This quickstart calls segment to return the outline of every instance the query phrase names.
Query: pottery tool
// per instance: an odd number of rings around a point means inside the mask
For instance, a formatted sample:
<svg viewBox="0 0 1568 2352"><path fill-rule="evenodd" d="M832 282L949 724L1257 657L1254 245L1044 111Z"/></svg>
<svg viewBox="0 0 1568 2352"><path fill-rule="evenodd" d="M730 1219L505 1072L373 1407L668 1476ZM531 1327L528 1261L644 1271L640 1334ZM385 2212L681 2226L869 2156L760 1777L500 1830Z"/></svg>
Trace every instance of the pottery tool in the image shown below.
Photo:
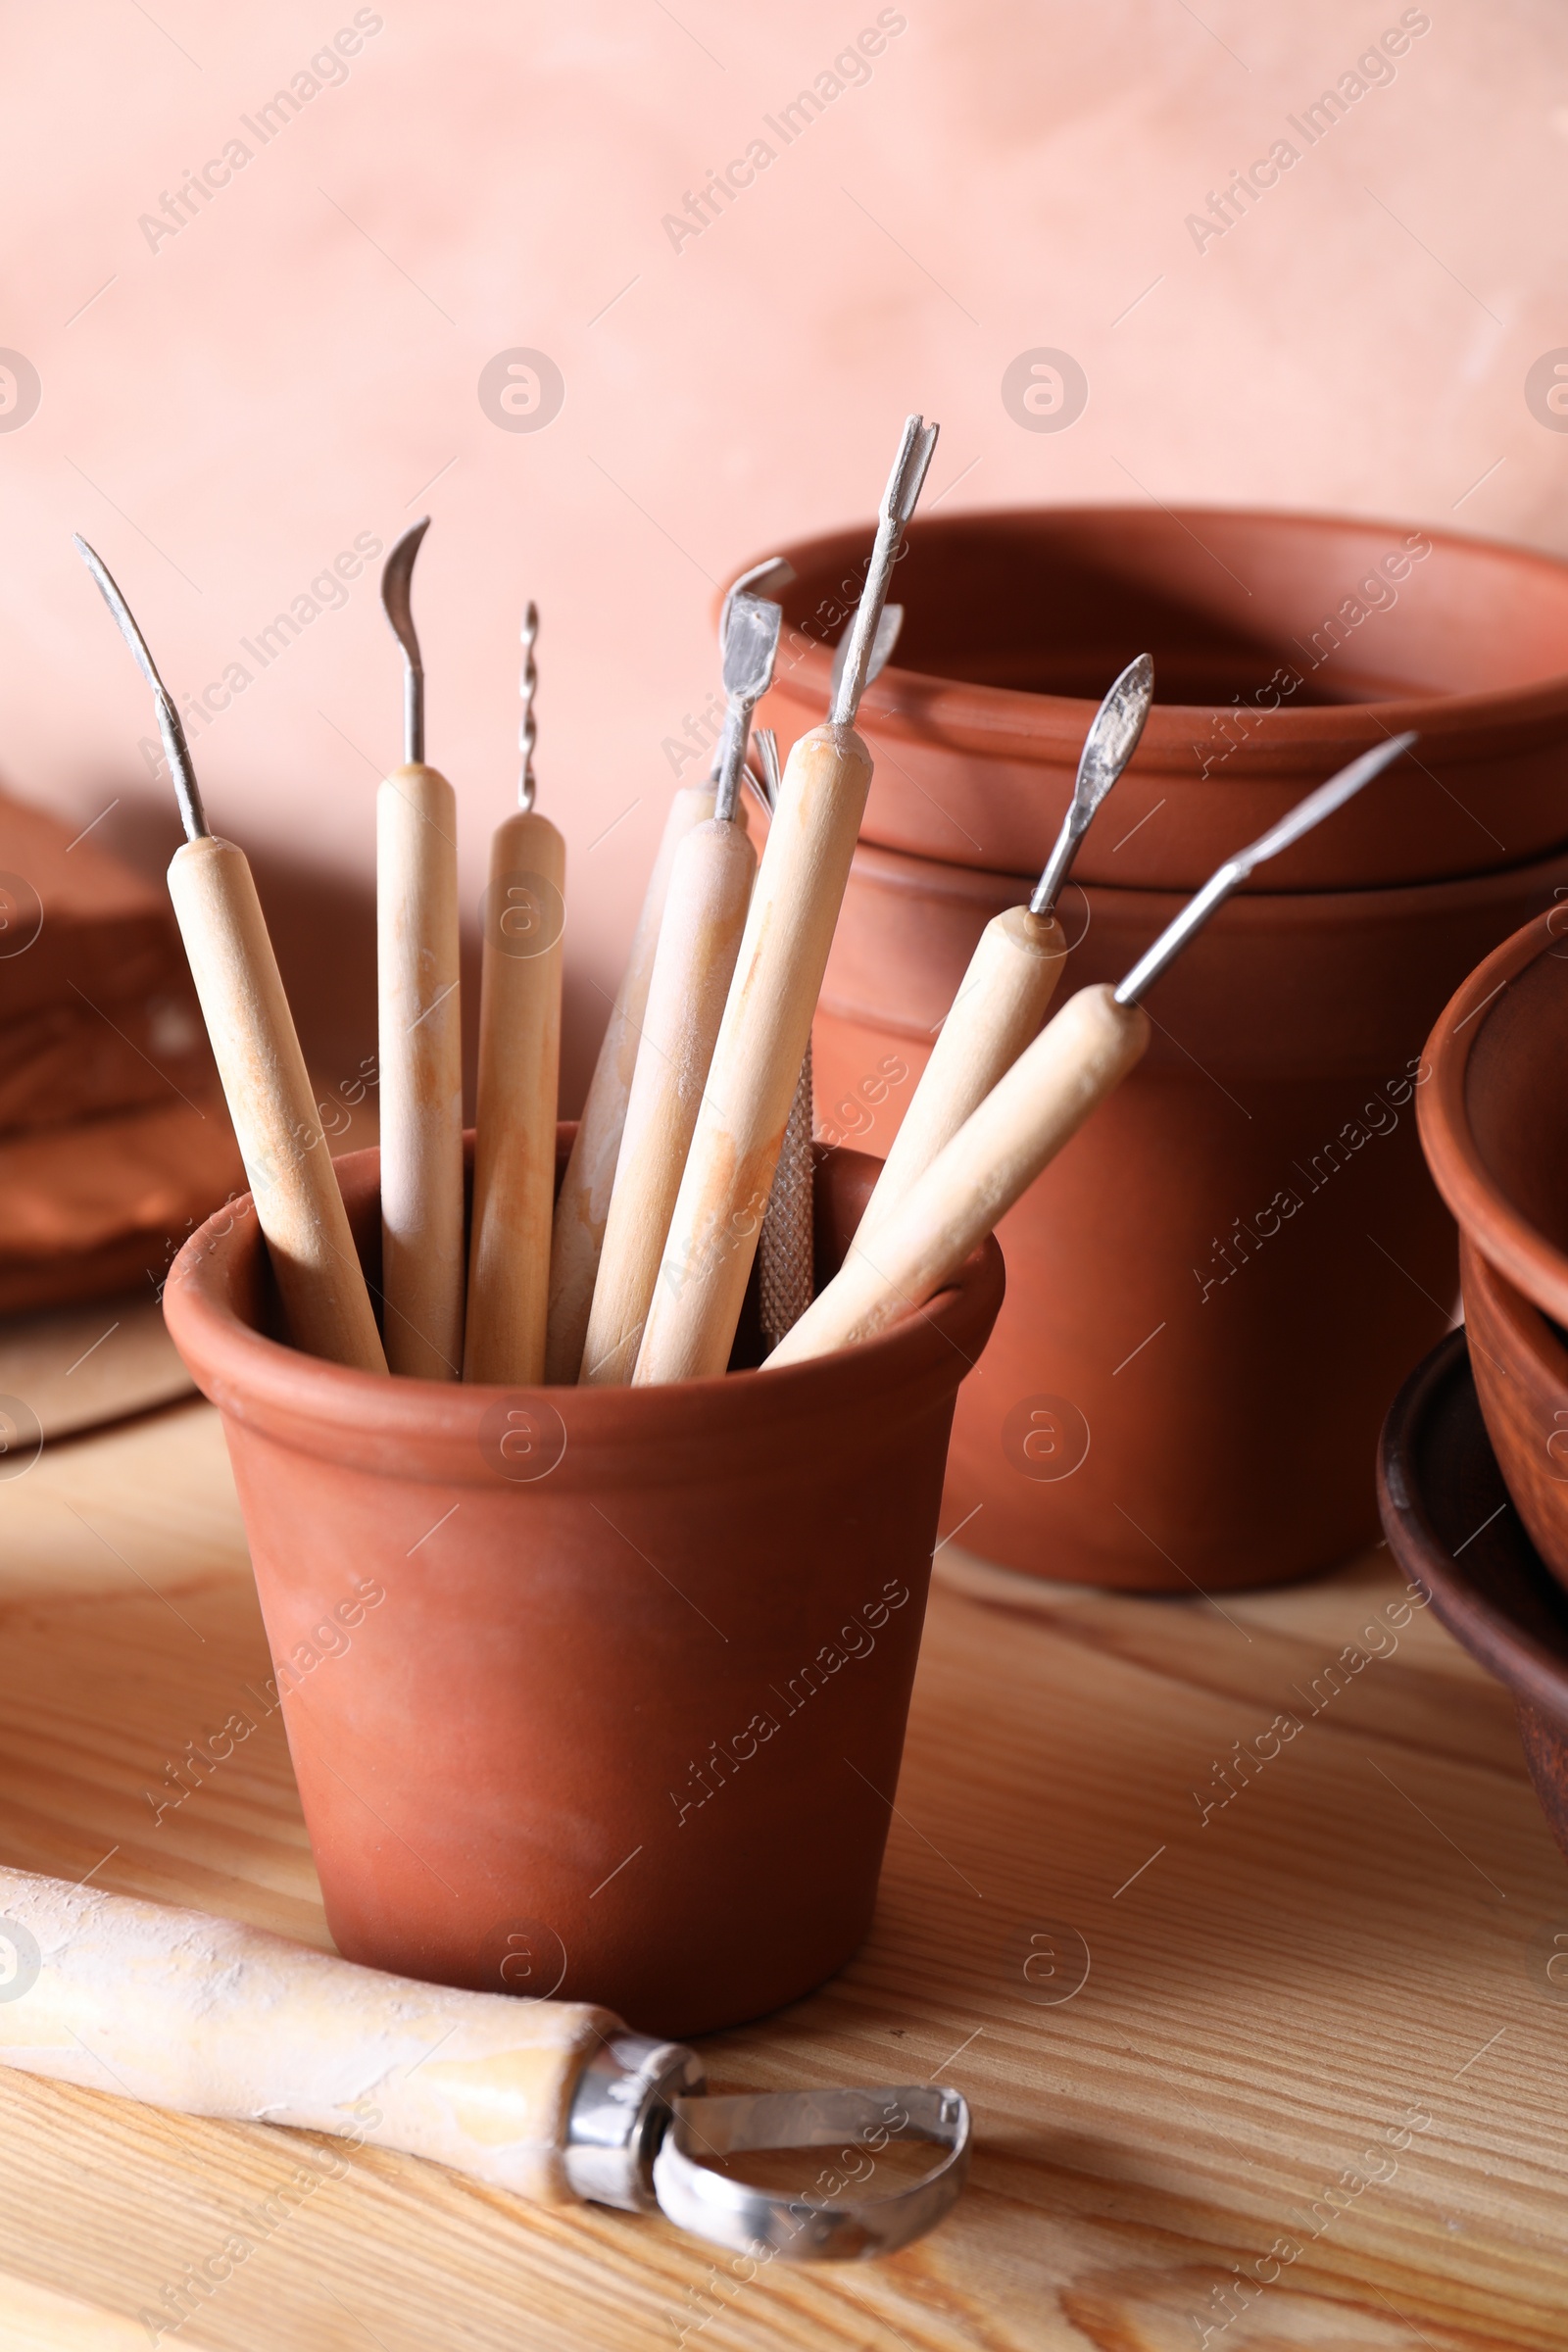
<svg viewBox="0 0 1568 2352"><path fill-rule="evenodd" d="M681 787L672 800L640 910L621 983L613 1004L555 1207L549 1297L546 1380L564 1386L577 1382L654 962L674 856L686 834L713 814L716 766L708 786ZM751 568L735 582L724 603L738 593L782 588L796 576L788 562L775 556Z"/></svg>
<svg viewBox="0 0 1568 2352"><path fill-rule="evenodd" d="M999 1081L878 1228L867 1250L852 1255L770 1357L769 1365L786 1365L875 1336L902 1313L921 1306L949 1282L993 1227L1143 1055L1151 1034L1141 999L1221 905L1255 868L1304 836L1413 745L1417 736L1407 731L1363 755L1304 799L1266 834L1222 865L1113 989L1099 983L1074 995Z"/></svg>
<svg viewBox="0 0 1568 2352"><path fill-rule="evenodd" d="M9 1965L0 2019L0 2064L168 2109L320 2132L433 2159L513 2195L556 2206L581 2200L668 2217L710 2241L802 2263L889 2252L928 2230L955 2202L967 2173L971 2122L964 2099L948 2087L895 2085L705 2098L703 2062L690 2047L630 2033L612 2013L591 2004L443 1987L368 1969L234 1922L8 1869L0 1872L0 1957ZM894 2139L933 2141L943 2152L934 2169L907 2186L852 2200L774 2196L712 2168L708 2159L756 2148L839 2146L856 2157L854 2177L875 2185L875 2157ZM341 2177L342 2159L305 2146L300 2157L326 2178Z"/></svg>
<svg viewBox="0 0 1568 2352"><path fill-rule="evenodd" d="M303 1351L367 1372L385 1374L388 1366L249 863L238 847L210 835L182 724L127 605L101 560L78 535L74 541L154 695L158 722L187 837L169 865L169 889L292 1341Z"/></svg>
<svg viewBox="0 0 1568 2352"><path fill-rule="evenodd" d="M446 777L424 762L424 679L410 601L413 566L430 519L425 516L401 537L386 558L381 583L382 604L405 658L405 760L378 787L376 809L381 1216L386 1354L392 1373L431 1379L459 1379L464 1351L465 1220L456 795Z"/></svg>
<svg viewBox="0 0 1568 2352"><path fill-rule="evenodd" d="M563 956L564 844L559 830L536 810L534 777L537 608L529 602L522 624L519 807L493 835L484 915L473 1198L464 1380L531 1387L544 1379L556 1145Z"/></svg>
<svg viewBox="0 0 1568 2352"><path fill-rule="evenodd" d="M938 431L916 416L907 418L884 498L846 662L829 721L801 738L790 753L677 1201L634 1377L641 1384L722 1374L726 1366L840 909L871 777L871 756L854 725L900 545L928 466Z"/></svg>
<svg viewBox="0 0 1568 2352"><path fill-rule="evenodd" d="M906 1114L851 1247L858 1251L1040 1030L1065 960L1068 946L1054 910L1079 846L1097 810L1136 751L1152 704L1154 684L1152 659L1145 653L1128 665L1108 690L1089 729L1080 759L1072 801L1039 883L1026 906L1008 908L987 923Z"/></svg>
<svg viewBox="0 0 1568 2352"><path fill-rule="evenodd" d="M726 604L722 658L726 714L713 816L687 833L676 852L650 988L580 1372L586 1385L625 1385L631 1379L737 956L758 864L738 805L753 710L771 680L782 615L778 605L742 593Z"/></svg>

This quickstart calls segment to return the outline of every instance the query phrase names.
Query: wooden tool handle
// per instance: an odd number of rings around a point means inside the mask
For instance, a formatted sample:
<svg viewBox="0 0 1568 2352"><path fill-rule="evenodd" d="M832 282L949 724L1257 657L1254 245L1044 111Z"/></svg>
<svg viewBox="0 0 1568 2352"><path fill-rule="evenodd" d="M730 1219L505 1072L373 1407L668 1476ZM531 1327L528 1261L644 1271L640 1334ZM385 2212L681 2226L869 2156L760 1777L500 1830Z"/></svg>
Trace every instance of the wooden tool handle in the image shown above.
<svg viewBox="0 0 1568 2352"><path fill-rule="evenodd" d="M673 798L642 905L625 969L599 1054L563 1183L555 1204L550 1283L546 1379L553 1384L572 1384L578 1378L629 1096L673 859L680 843L693 828L713 815L714 791L709 786L682 788Z"/></svg>
<svg viewBox="0 0 1568 2352"><path fill-rule="evenodd" d="M584 1385L625 1385L631 1378L737 957L757 866L756 853L746 833L734 822L711 819L689 832L679 846L670 874L664 915L649 991L580 1371Z"/></svg>
<svg viewBox="0 0 1568 2352"><path fill-rule="evenodd" d="M859 1250L1037 1034L1053 997L1067 953L1064 935L1054 915L1037 916L1025 906L1004 910L986 925L858 1229L854 1248Z"/></svg>
<svg viewBox="0 0 1568 2352"><path fill-rule="evenodd" d="M1152 1032L1142 1007L1117 1005L1110 986L1101 984L1077 992L1016 1061L888 1216L864 1253L852 1255L767 1360L770 1367L800 1361L874 1336L904 1312L921 1306L954 1278L973 1250L1141 1057Z"/></svg>
<svg viewBox="0 0 1568 2352"><path fill-rule="evenodd" d="M522 2196L555 2203L571 2199L562 2164L570 2100L585 2060L619 2021L596 2006L445 1988L368 1970L239 1924L9 1870L0 1871L0 1956L11 1973L0 2014L0 2064L187 2113L260 2121L347 2136L431 2158ZM317 2150L301 2150L317 2170L339 2163Z"/></svg>
<svg viewBox="0 0 1568 2352"><path fill-rule="evenodd" d="M431 766L401 766L379 786L376 811L379 1037L380 1172L383 1242L383 1313L387 1361L392 1373L433 1379L458 1380L463 1358L465 1263L463 1118L456 797L450 783Z"/></svg>
<svg viewBox="0 0 1568 2352"><path fill-rule="evenodd" d="M722 1374L726 1366L871 781L870 752L853 728L827 724L797 740L785 770L637 1364L635 1381L644 1384Z"/></svg>
<svg viewBox="0 0 1568 2352"><path fill-rule="evenodd" d="M533 1386L544 1379L559 1073L564 918L564 842L556 827L535 811L517 811L493 836L484 926L473 1198L464 1369L465 1381Z"/></svg>
<svg viewBox="0 0 1568 2352"><path fill-rule="evenodd" d="M170 863L169 888L293 1343L303 1351L354 1368L384 1375L387 1364L304 1060L248 862L235 845L206 835L181 846Z"/></svg>

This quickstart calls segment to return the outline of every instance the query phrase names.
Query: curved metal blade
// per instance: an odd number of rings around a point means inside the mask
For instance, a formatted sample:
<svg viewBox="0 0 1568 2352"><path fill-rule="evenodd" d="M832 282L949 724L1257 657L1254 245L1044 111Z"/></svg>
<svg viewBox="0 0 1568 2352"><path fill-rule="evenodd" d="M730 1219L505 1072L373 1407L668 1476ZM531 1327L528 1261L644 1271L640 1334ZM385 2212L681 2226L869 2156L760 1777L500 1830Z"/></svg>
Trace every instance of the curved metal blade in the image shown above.
<svg viewBox="0 0 1568 2352"><path fill-rule="evenodd" d="M1146 652L1129 663L1104 696L1085 740L1078 767L1073 800L1038 886L1029 903L1032 914L1043 915L1050 913L1065 881L1078 847L1097 809L1127 765L1140 741L1153 697L1154 673L1152 658Z"/></svg>
<svg viewBox="0 0 1568 2352"><path fill-rule="evenodd" d="M891 659L902 629L905 608L898 604L887 604L880 617L870 659L867 664L864 685L868 688ZM837 700L849 652L854 625L853 619L841 635L833 660L830 694L830 703Z"/></svg>
<svg viewBox="0 0 1568 2352"><path fill-rule="evenodd" d="M205 838L209 830L189 750L177 710L158 671L144 638L125 600L100 557L78 533L73 542L90 572L155 698L155 708L187 839Z"/></svg>
<svg viewBox="0 0 1568 2352"><path fill-rule="evenodd" d="M1232 858L1226 861L1143 956L1115 990L1115 1001L1122 1005L1136 1004L1215 910L1257 866L1295 843L1342 806L1417 742L1418 733L1408 730L1360 756L1303 799L1283 819Z"/></svg>
<svg viewBox="0 0 1568 2352"><path fill-rule="evenodd" d="M414 564L431 517L425 515L409 528L394 545L384 562L380 586L382 607L405 655L405 760L411 764L423 760L423 674L420 651L412 613L411 593Z"/></svg>

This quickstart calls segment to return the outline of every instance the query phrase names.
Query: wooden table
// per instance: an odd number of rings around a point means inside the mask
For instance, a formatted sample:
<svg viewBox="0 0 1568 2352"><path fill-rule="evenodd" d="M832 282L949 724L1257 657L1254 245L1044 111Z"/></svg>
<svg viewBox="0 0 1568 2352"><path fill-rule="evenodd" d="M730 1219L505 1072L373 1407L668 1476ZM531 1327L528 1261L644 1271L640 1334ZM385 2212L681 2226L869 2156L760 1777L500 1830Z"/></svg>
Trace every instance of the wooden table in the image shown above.
<svg viewBox="0 0 1568 2352"><path fill-rule="evenodd" d="M1562 2193L1568 2001L1546 1965L1568 1942L1568 1875L1532 1798L1507 1703L1423 1611L1396 1633L1399 1588L1382 1550L1316 1587L1210 1603L1047 1592L1034 1609L955 1589L985 1573L943 1551L874 1934L849 1972L796 2010L708 2045L714 2087L939 2079L964 2090L978 2119L973 2179L956 2214L928 2239L886 2262L738 2278L725 2257L655 2223L587 2208L542 2213L416 2161L364 2149L279 2227L172 2341L221 2352L583 2352L584 2347L819 2348L1099 2347L1101 2352L1472 2351L1568 2342L1568 2214ZM54 1447L0 1491L0 1860L114 1888L198 1904L325 1944L316 1882L276 1716L180 1806L154 1819L167 1769L267 1673L267 1656L217 1417L197 1401ZM281 2131L178 2120L115 2098L0 2075L0 2341L11 2348L143 2346L153 2335L137 2318L292 2172L297 2142Z"/></svg>

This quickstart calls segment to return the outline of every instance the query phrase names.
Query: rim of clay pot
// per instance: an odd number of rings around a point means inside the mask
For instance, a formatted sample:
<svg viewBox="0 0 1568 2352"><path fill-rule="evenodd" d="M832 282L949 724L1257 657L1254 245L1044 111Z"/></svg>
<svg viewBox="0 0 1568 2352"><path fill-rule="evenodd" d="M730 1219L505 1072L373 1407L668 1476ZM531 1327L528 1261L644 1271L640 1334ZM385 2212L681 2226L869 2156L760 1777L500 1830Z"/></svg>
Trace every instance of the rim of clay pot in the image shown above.
<svg viewBox="0 0 1568 2352"><path fill-rule="evenodd" d="M1490 1589L1483 1562L1467 1573L1461 1557L1433 1526L1424 1498L1421 1460L1427 1423L1456 1381L1471 1386L1478 1444L1489 1444L1473 1390L1465 1331L1461 1328L1448 1334L1408 1377L1389 1409L1378 1450L1379 1508L1398 1564L1428 1590L1438 1616L1462 1646L1523 1701L1560 1731L1568 1733L1568 1635L1555 1644L1526 1628ZM1544 1563L1540 1566L1543 1587L1555 1596L1558 1590Z"/></svg>
<svg viewBox="0 0 1568 2352"><path fill-rule="evenodd" d="M1417 1097L1418 1126L1427 1162L1442 1196L1470 1243L1537 1305L1560 1323L1568 1324L1568 1260L1510 1200L1481 1152L1470 1117L1467 1079L1476 1042L1485 1032L1493 1003L1544 953L1556 951L1568 924L1568 908L1559 906L1536 917L1507 939L1471 972L1443 1012L1424 1047L1432 1075Z"/></svg>
<svg viewBox="0 0 1568 2352"><path fill-rule="evenodd" d="M1003 1256L994 1236L970 1256L952 1287L870 1342L798 1364L656 1387L514 1388L379 1377L304 1354L255 1329L238 1310L234 1292L255 1274L261 1236L248 1193L213 1216L189 1238L171 1268L163 1303L172 1338L200 1389L220 1410L298 1451L384 1476L490 1487L507 1474L495 1462L510 1409L526 1409L541 1431L541 1446L560 1439L559 1464L530 1483L603 1487L677 1483L760 1431L784 1448L808 1435L815 1455L856 1442L848 1411L871 1391L889 1414L914 1413L956 1387L956 1363L967 1370L979 1359L1005 1288ZM373 1147L333 1161L352 1220L378 1198L379 1151ZM863 1155L840 1151L838 1181L877 1166Z"/></svg>
<svg viewBox="0 0 1568 2352"><path fill-rule="evenodd" d="M1237 777L1321 772L1326 754L1345 746L1345 756L1411 727L1452 753L1468 738L1507 736L1513 746L1568 717L1568 669L1520 685L1465 694L1423 694L1321 704L1260 713L1252 741L1237 747L1229 761ZM1464 561L1505 563L1568 597L1568 565L1543 551L1382 517L1257 508L1181 507L1152 517L1147 506L1090 503L962 510L941 517L915 518L906 535L906 548L931 545L982 526L1002 532L1025 524L1097 522L1155 531L1165 519L1190 536L1220 538L1242 524L1317 537L1349 531L1370 536L1418 530L1438 549ZM951 748L1038 760L1048 752L1074 762L1098 699L992 686L901 666L895 661L866 691L861 707L881 730L938 735ZM779 593L790 625L773 689L827 709L834 643L808 637L795 612L819 573L857 564L869 549L875 526L868 522L777 547L795 567L798 581ZM1231 709L1227 703L1155 701L1140 746L1141 764L1190 771L1194 725ZM1267 722L1287 715L1289 732ZM724 590L713 599L716 619Z"/></svg>

